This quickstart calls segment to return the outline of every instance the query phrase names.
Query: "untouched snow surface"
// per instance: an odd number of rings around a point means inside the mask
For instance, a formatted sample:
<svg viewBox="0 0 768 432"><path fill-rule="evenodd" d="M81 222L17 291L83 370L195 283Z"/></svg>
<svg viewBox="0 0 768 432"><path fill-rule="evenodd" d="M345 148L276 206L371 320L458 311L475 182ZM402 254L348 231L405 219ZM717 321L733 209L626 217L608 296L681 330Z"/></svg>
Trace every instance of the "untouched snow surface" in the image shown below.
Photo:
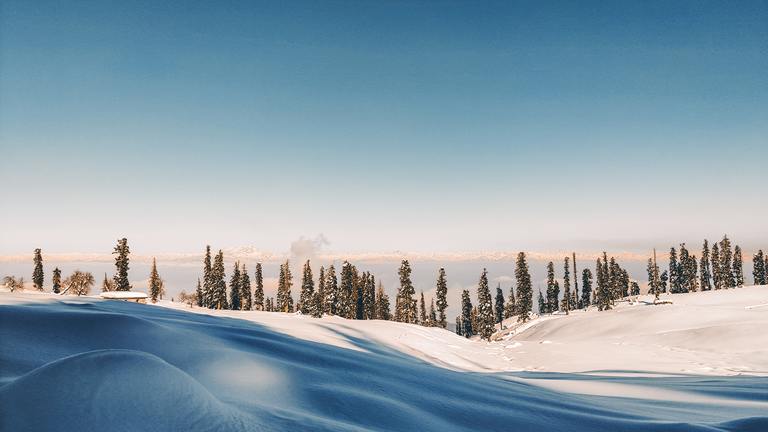
<svg viewBox="0 0 768 432"><path fill-rule="evenodd" d="M203 310L169 302L151 305L34 293L0 293L0 430L129 431L174 430L206 431L225 430L567 430L571 431L768 430L768 287L748 287L734 290L667 296L674 304L652 305L642 296L633 304L625 302L609 312L586 311L542 317L520 329L501 331L493 343L464 339L444 330L382 321L349 321L332 316L321 319L276 313Z"/></svg>

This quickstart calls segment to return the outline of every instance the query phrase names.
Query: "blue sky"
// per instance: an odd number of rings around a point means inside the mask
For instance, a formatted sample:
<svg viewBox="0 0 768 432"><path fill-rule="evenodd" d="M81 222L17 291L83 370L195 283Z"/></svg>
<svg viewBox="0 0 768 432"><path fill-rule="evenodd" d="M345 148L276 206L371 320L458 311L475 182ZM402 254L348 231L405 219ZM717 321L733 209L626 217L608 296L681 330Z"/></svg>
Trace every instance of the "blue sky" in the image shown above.
<svg viewBox="0 0 768 432"><path fill-rule="evenodd" d="M748 249L768 244L765 174L768 149L768 2L416 2L340 1L318 2L25 2L9 0L0 8L0 177L3 201L1 254L27 253L36 246L54 252L109 251L118 237L128 236L135 250L151 253L198 251L207 243L225 247L252 244L267 250L284 251L300 236L325 235L330 249L343 251L586 250L645 250L729 234Z"/></svg>

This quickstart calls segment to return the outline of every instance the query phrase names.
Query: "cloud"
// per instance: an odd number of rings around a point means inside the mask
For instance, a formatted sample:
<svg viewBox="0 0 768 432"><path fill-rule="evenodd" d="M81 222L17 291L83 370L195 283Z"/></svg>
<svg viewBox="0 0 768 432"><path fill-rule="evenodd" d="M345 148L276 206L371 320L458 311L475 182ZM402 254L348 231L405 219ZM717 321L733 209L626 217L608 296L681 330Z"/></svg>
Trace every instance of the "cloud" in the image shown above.
<svg viewBox="0 0 768 432"><path fill-rule="evenodd" d="M290 249L290 253L292 257L302 260L317 257L321 251L323 247L330 244L327 238L321 233L312 239L302 236L297 240L291 243Z"/></svg>

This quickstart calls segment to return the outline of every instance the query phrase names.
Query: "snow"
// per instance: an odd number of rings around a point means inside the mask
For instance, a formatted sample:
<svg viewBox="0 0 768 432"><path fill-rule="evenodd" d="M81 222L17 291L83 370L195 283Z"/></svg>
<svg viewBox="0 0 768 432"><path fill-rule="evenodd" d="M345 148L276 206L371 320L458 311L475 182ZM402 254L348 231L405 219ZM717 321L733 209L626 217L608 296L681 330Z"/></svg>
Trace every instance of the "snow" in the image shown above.
<svg viewBox="0 0 768 432"><path fill-rule="evenodd" d="M352 321L334 317L316 319L296 314L207 310L165 301L152 305L32 292L0 293L0 430L230 430L637 430L768 430L768 337L765 330L768 326L768 286L661 297L672 304L652 305L652 298L641 296L636 303L623 302L612 311L575 311L568 315L546 315L521 325L505 322L510 329L497 333L495 342L467 340L445 330L384 321Z"/></svg>
<svg viewBox="0 0 768 432"><path fill-rule="evenodd" d="M129 291L109 291L100 293L100 297L106 299L119 299L123 300L128 299L144 299L149 298L147 294L143 292Z"/></svg>

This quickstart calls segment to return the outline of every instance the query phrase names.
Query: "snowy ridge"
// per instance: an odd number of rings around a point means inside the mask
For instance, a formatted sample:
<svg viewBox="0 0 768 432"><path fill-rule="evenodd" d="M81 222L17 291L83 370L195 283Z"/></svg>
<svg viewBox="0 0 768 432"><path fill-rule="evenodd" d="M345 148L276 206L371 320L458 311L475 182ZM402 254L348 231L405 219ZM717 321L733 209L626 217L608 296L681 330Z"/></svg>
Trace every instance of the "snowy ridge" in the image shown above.
<svg viewBox="0 0 768 432"><path fill-rule="evenodd" d="M402 430L568 430L573 431L768 430L768 402L765 398L766 378L753 375L764 369L767 341L752 328L747 336L737 322L765 328L765 308L745 308L767 302L768 288L756 287L721 292L671 296L675 304L660 306L622 305L612 312L581 312L537 321L513 335L492 343L467 340L445 330L381 321L352 321L334 317L321 319L277 313L203 310L169 302L151 305L33 293L0 293L0 430ZM705 377L698 373L680 373L692 357L719 354L711 332L726 333L717 339L731 355L726 360L750 376L722 376L717 366ZM612 360L613 371L597 372L601 367L582 367L626 349L607 350L619 341L647 347L662 339L658 352L635 351ZM686 313L699 307L709 312L710 320L702 313ZM629 357L638 355L636 362L625 363ZM667 359L651 361L662 353ZM679 350L668 353L662 347ZM586 349L603 351L578 353Z"/></svg>

